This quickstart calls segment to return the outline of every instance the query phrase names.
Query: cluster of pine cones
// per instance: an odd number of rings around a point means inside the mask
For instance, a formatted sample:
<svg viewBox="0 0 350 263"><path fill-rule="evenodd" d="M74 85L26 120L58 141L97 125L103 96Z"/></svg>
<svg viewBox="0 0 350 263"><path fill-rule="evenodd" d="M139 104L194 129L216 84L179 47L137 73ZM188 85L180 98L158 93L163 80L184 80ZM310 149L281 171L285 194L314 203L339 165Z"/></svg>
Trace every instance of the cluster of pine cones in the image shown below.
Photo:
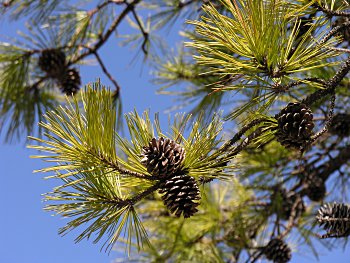
<svg viewBox="0 0 350 263"><path fill-rule="evenodd" d="M178 218L182 213L184 218L188 218L198 211L197 207L199 204L198 200L200 200L200 191L195 178L185 174L182 168L183 161L185 157L185 151L183 147L170 139L162 137L158 139L154 138L150 141L148 146L143 147L141 156L142 158L141 163L146 167L148 172L153 176L157 177L162 183L159 192L162 196L163 203L171 213L174 213Z"/></svg>
<svg viewBox="0 0 350 263"><path fill-rule="evenodd" d="M77 93L80 89L81 81L80 75L77 69L68 67L65 54L62 50L58 49L46 49L41 52L38 63L39 68L44 72L45 72L48 77L56 80L62 92L67 95L73 95Z"/></svg>

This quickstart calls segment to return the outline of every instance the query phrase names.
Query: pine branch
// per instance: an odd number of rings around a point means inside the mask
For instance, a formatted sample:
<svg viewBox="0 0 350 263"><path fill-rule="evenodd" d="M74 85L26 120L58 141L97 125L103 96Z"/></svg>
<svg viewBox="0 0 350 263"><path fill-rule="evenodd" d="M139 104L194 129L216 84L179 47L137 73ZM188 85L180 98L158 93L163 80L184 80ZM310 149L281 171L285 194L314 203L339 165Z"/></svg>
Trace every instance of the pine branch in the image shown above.
<svg viewBox="0 0 350 263"><path fill-rule="evenodd" d="M320 99L330 94L334 93L335 88L339 85L342 80L343 80L350 70L350 57L347 58L347 59L333 77L324 84L325 89L321 89L309 95L304 99L301 101L306 105L311 105Z"/></svg>
<svg viewBox="0 0 350 263"><path fill-rule="evenodd" d="M319 3L316 3L312 5L317 8L320 12L321 11L327 15L332 17L333 16L339 16L346 17L350 17L350 13L342 11L334 10L332 10L323 6L318 4Z"/></svg>
<svg viewBox="0 0 350 263"><path fill-rule="evenodd" d="M81 60L90 55L94 52L101 48L104 44L109 38L123 20L134 8L141 0L135 0L130 3L123 1L126 5L126 6L122 12L116 17L110 26L103 35L100 36L98 41L92 46L90 47L88 51L84 52L78 56L73 60L69 63L73 64ZM120 0L116 3L120 4Z"/></svg>
<svg viewBox="0 0 350 263"><path fill-rule="evenodd" d="M149 33L145 31L145 30L140 20L140 19L137 14L134 7L133 8L131 11L138 25L140 30L143 35L144 39L142 44L141 46L142 50L146 56L147 54L148 56L148 51L146 47L147 44L149 40Z"/></svg>
<svg viewBox="0 0 350 263"><path fill-rule="evenodd" d="M112 161L107 159L105 155L104 157L100 152L100 154L96 154L96 151L92 150L89 150L90 154L100 159L101 161L102 162L107 165L107 167L113 169L111 170L117 171L122 174L131 176L136 178L148 180L152 181L161 179L156 176L148 176L137 172L131 171L127 169L120 167L116 161Z"/></svg>
<svg viewBox="0 0 350 263"><path fill-rule="evenodd" d="M109 72L105 65L104 64L101 58L96 50L92 52L93 53L101 67L104 73L110 80L113 84L115 86L116 90L115 92L118 94L120 93L121 88L114 78L113 77Z"/></svg>
<svg viewBox="0 0 350 263"><path fill-rule="evenodd" d="M343 23L339 26L334 27L333 29L329 31L330 32L326 34L319 42L321 44L325 43L326 42L332 37L337 34L342 30L349 27L350 25L350 21Z"/></svg>

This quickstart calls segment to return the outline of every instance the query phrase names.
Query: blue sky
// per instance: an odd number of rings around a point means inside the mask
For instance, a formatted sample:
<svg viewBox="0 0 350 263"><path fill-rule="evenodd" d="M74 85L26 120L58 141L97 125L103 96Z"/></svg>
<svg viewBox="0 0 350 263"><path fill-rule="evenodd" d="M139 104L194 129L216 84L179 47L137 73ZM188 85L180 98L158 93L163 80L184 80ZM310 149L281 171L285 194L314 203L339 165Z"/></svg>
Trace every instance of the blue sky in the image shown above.
<svg viewBox="0 0 350 263"><path fill-rule="evenodd" d="M10 144L2 144L5 136L1 135L0 153L1 181L2 188L0 192L1 208L0 225L2 229L2 234L0 238L0 262L7 263L71 263L75 262L94 263L109 263L121 255L113 251L108 255L99 251L100 246L93 244L89 241L84 241L78 244L74 243L74 232L64 237L58 235L56 230L64 225L66 221L58 217L53 217L42 209L44 205L41 199L41 194L49 191L55 185L55 181L43 180L43 174L32 174L33 170L45 166L42 161L28 158L36 152L25 148L25 142ZM128 48L117 46L117 38L112 38L110 42L101 50L101 54L111 72L122 88L122 95L124 112L128 112L136 108L139 112L150 108L152 113L161 112L174 104L171 97L154 94L158 87L151 83L150 68L146 66L141 67L141 63L129 64L136 53ZM320 247L320 262L349 262L349 249L343 253L342 248L336 249L331 253ZM83 82L85 84L100 78L104 84L111 85L97 66L85 66L80 68ZM0 35L5 36L9 35L13 36L17 26L1 22L0 27ZM311 256L306 257L301 253L293 255L292 263L316 262ZM171 44L181 40L177 33L178 25L172 28L172 32L166 36ZM119 32L124 33L128 32L128 27L123 25ZM166 120L168 116L164 114L161 119Z"/></svg>

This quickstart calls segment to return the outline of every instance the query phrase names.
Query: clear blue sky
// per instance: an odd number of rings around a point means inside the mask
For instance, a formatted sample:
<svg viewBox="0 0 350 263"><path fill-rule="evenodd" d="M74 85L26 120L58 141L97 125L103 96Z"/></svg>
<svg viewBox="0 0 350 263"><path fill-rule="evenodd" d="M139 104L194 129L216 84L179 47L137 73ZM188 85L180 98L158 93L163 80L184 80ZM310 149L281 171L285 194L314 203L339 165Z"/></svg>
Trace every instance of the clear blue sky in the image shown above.
<svg viewBox="0 0 350 263"><path fill-rule="evenodd" d="M42 210L43 206L41 194L49 191L55 185L54 181L42 180L43 174L32 174L33 170L45 166L42 161L28 158L36 152L25 148L24 142L9 145L3 143L4 137L2 134L0 147L1 187L0 195L1 209L0 224L2 231L0 239L0 263L109 263L120 255L113 251L108 255L99 251L100 246L93 244L89 241L84 241L78 244L74 243L74 232L64 237L58 235L57 230L65 224L65 220L58 217L53 217L48 213ZM150 68L146 66L141 67L141 63L129 65L136 52L117 46L117 38L112 38L108 45L103 48L101 54L111 72L122 88L123 108L125 112L131 111L135 108L140 112L150 107L151 112L162 112L173 104L172 98L155 94L157 87L150 82ZM350 252L350 246L344 253L341 247L329 253L324 248L320 248L320 262L324 263L331 262L349 262ZM97 66L85 66L80 68L83 82L88 83L100 77L104 84L110 85ZM18 26L0 22L0 36L8 35L13 36ZM299 254L293 254L293 263L317 262L313 257L304 255L301 251ZM179 27L175 26L170 34L165 37L170 39L169 43L175 43L181 40L177 33ZM119 32L128 33L128 27L123 24ZM167 116L163 115L162 119L166 120Z"/></svg>

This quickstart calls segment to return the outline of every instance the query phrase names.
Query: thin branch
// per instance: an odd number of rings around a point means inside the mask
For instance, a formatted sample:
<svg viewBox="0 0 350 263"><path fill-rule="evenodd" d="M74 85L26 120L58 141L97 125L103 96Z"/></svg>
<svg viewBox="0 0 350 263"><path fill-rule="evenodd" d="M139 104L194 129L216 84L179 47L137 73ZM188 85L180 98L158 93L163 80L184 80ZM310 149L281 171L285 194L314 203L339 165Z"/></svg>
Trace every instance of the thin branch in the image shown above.
<svg viewBox="0 0 350 263"><path fill-rule="evenodd" d="M141 0L134 0L134 1L128 4L126 3L127 5L125 9L120 13L118 17L115 18L115 19L107 30L104 35L100 36L99 40L91 47L86 51L82 53L69 63L73 64L92 54L93 52L98 50L109 38L123 20L133 9ZM118 5L121 1L117 1ZM124 0L123 3L125 3Z"/></svg>
<svg viewBox="0 0 350 263"><path fill-rule="evenodd" d="M243 135L249 130L255 126L263 122L267 121L267 119L265 118L257 118L259 119L255 119L251 122L242 127L240 131L237 133L228 141L218 150L221 151L226 151L231 146L239 140L240 140Z"/></svg>
<svg viewBox="0 0 350 263"><path fill-rule="evenodd" d="M150 176L136 172L120 167L116 161L112 161L107 158L101 153L95 153L97 152L93 150L95 149L90 149L88 152L89 154L98 159L110 168L122 174L128 175L133 177L147 180L154 181L159 180L159 178L155 176Z"/></svg>
<svg viewBox="0 0 350 263"><path fill-rule="evenodd" d="M104 199L103 203L107 204L111 204L115 205L119 207L132 206L143 199L144 198L158 189L159 189L162 183L163 182L157 182L157 183L151 186L144 191L135 195L136 196L130 197L132 198L123 199L117 198L119 199L114 199L112 200L105 197L100 196L100 198Z"/></svg>
<svg viewBox="0 0 350 263"><path fill-rule="evenodd" d="M133 6L133 9L131 11L139 27L139 28L143 35L144 39L142 45L142 50L146 56L148 53L146 46L147 43L149 39L149 33L145 31L145 30L135 10Z"/></svg>
<svg viewBox="0 0 350 263"><path fill-rule="evenodd" d="M105 66L102 60L97 51L96 49L93 53L101 67L101 68L104 73L110 80L114 85L118 94L120 93L121 87L119 85L113 77L109 72Z"/></svg>
<svg viewBox="0 0 350 263"><path fill-rule="evenodd" d="M319 43L321 45L327 41L333 36L337 34L337 33L343 29L348 28L350 25L350 21L348 22L346 22L340 25L335 27L326 34Z"/></svg>
<svg viewBox="0 0 350 263"><path fill-rule="evenodd" d="M316 3L312 5L318 9L318 10L323 12L324 13L329 16L337 16L350 17L350 13L349 12L337 11L332 10L317 4L318 3Z"/></svg>
<svg viewBox="0 0 350 263"><path fill-rule="evenodd" d="M309 106L310 105L322 98L330 94L334 93L334 90L344 78L350 70L350 56L349 56L337 73L329 80L325 83L325 89L321 89L316 91L305 98L302 102L303 103Z"/></svg>
<svg viewBox="0 0 350 263"><path fill-rule="evenodd" d="M294 81L289 83L290 84L285 85L275 84L273 87L277 89L276 93L277 92L287 92L290 88L304 84L306 84L306 81L319 83L324 85L328 82L323 79L314 77L309 77L311 78L307 78Z"/></svg>
<svg viewBox="0 0 350 263"><path fill-rule="evenodd" d="M326 132L327 132L331 124L333 118L333 114L335 105L335 93L332 94L332 95L330 108L327 116L326 123L323 129L314 136L312 137L311 142L312 143L313 143L321 136Z"/></svg>
<svg viewBox="0 0 350 263"><path fill-rule="evenodd" d="M96 6L97 7L93 9L88 12L88 14L90 17L94 15L104 8L105 7L109 5L110 4L123 4L124 2L124 0L109 0L107 1L102 3Z"/></svg>

